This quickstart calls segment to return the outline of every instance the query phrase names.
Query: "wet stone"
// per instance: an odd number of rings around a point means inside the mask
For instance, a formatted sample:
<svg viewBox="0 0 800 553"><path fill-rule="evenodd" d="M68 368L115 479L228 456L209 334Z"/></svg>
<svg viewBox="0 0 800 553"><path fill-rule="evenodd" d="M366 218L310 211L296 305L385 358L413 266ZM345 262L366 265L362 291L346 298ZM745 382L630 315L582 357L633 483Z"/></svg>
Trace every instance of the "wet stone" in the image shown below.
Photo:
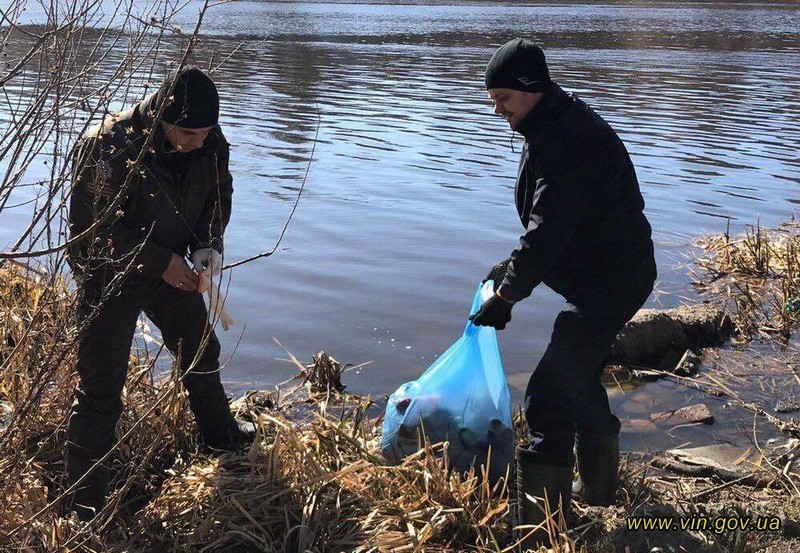
<svg viewBox="0 0 800 553"><path fill-rule="evenodd" d="M659 413L652 416L652 421L659 424L672 425L698 423L709 424L713 424L714 420L714 416L705 404L696 404L675 410Z"/></svg>
<svg viewBox="0 0 800 553"><path fill-rule="evenodd" d="M690 465L710 467L714 469L731 472L738 471L751 471L757 466L761 466L760 455L749 446L740 446L732 444L714 444L712 445L688 448L678 448L665 451L668 456L682 462Z"/></svg>
<svg viewBox="0 0 800 553"><path fill-rule="evenodd" d="M645 419L623 419L621 422L621 431L629 433L646 433L657 432L658 428L652 421Z"/></svg>

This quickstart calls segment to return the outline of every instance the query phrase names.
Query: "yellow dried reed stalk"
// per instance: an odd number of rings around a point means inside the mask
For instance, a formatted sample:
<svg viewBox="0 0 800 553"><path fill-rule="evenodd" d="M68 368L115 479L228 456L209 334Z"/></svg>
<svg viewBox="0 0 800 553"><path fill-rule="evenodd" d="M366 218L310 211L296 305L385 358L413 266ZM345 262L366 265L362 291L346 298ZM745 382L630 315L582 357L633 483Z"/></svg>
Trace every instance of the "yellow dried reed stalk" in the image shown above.
<svg viewBox="0 0 800 553"><path fill-rule="evenodd" d="M748 228L743 236L731 237L727 233L702 238L697 243L702 252L694 262L701 270L697 283L708 295L726 302L730 305L738 331L739 341L746 342L753 338L776 339L785 342L791 337L800 322L800 229L795 222L790 222L777 229L766 229L758 225Z"/></svg>

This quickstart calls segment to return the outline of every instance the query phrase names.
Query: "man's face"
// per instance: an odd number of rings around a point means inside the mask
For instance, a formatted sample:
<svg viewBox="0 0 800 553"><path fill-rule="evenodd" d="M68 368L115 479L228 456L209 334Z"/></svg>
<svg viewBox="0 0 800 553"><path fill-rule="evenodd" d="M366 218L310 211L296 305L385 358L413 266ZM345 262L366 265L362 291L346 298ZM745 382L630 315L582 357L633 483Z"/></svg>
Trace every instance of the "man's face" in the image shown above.
<svg viewBox="0 0 800 553"><path fill-rule="evenodd" d="M199 128L195 129L191 128L185 128L162 122L162 128L167 139L174 149L181 153L187 153L197 149L201 148L212 127Z"/></svg>
<svg viewBox="0 0 800 553"><path fill-rule="evenodd" d="M489 97L493 102L495 114L499 115L505 118L512 130L516 129L519 124L538 102L543 97L543 93L539 92L534 93L505 88L493 88L488 90Z"/></svg>

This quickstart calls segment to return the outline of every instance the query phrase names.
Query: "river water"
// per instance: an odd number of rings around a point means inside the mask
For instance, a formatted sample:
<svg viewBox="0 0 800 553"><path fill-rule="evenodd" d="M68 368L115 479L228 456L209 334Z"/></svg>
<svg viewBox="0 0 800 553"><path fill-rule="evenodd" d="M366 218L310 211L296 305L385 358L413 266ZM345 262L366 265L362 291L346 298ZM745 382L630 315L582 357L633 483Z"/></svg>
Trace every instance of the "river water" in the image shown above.
<svg viewBox="0 0 800 553"><path fill-rule="evenodd" d="M705 4L680 2L613 5L560 4L554 5L485 4L421 5L239 2L214 7L204 19L203 56L231 57L214 75L222 93L222 127L230 141L235 190L233 218L226 234L226 262L232 262L271 248L285 223L308 166L304 194L276 255L233 270L227 305L238 323L230 332L219 332L225 355L235 352L223 373L230 390L271 387L296 372L273 337L304 362L323 349L343 363L372 363L344 377L349 390L381 397L417 376L460 335L476 286L492 264L507 257L522 230L513 205L513 188L521 142L492 111L483 86L483 70L495 47L518 35L536 40L544 47L554 80L589 103L619 132L634 159L656 243L660 279L649 306L675 306L692 294L686 256L697 236L757 222L771 226L789 218L800 201L800 79L800 11L795 4ZM542 286L515 308L513 323L498 336L514 399L520 401L527 379L544 350L562 300ZM663 383L652 393L673 403L682 401L683 392ZM179 16L189 27L199 5L192 2ZM624 417L625 394L613 393L614 408ZM0 246L9 244L12 225L3 225ZM24 220L24 211L2 216L8 221Z"/></svg>

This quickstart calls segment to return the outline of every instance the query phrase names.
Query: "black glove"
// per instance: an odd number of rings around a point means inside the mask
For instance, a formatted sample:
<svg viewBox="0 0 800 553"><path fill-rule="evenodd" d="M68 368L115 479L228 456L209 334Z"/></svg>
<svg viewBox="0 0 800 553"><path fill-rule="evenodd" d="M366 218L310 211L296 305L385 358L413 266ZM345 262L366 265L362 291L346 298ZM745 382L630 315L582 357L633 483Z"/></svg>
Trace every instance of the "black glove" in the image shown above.
<svg viewBox="0 0 800 553"><path fill-rule="evenodd" d="M507 301L495 294L481 305L480 309L468 318L475 326L489 326L493 327L497 330L502 330L511 319L511 311L514 304Z"/></svg>
<svg viewBox="0 0 800 553"><path fill-rule="evenodd" d="M493 288L495 292L502 283L506 275L508 267L511 261L511 258L494 265L482 282L483 283L489 280L493 280Z"/></svg>

